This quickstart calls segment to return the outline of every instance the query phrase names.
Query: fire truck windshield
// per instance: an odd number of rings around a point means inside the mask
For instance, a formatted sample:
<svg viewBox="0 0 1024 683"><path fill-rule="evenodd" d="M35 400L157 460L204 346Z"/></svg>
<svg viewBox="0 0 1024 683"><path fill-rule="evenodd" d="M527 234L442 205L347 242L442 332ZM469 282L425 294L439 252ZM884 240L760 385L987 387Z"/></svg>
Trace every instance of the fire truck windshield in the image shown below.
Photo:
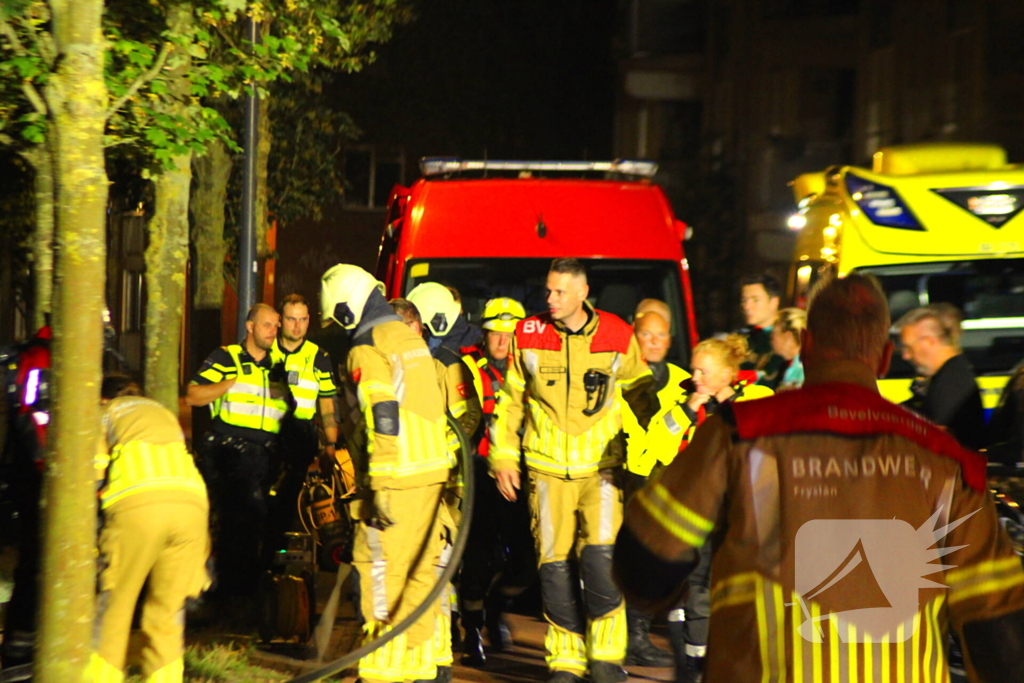
<svg viewBox="0 0 1024 683"><path fill-rule="evenodd" d="M546 258L453 258L449 259L412 259L406 265L403 291L407 292L422 282L436 282L456 288L460 294L464 311L470 321L477 324L487 299L502 296L510 297L522 302L529 316L546 310L545 282L551 260ZM687 332L677 263L670 261L611 259L581 259L587 268L590 291L589 301L598 309L613 313L631 323L636 305L645 298L661 299L668 304L672 313L671 327L674 340L667 359L688 368Z"/></svg>
<svg viewBox="0 0 1024 683"><path fill-rule="evenodd" d="M962 341L963 350L979 375L998 373L1005 374L1024 356L1024 258L999 259L898 265L858 269L877 276L887 294L894 324L905 313L915 307L942 302L953 304L963 312ZM910 365L896 355L888 378L912 377L915 373Z"/></svg>

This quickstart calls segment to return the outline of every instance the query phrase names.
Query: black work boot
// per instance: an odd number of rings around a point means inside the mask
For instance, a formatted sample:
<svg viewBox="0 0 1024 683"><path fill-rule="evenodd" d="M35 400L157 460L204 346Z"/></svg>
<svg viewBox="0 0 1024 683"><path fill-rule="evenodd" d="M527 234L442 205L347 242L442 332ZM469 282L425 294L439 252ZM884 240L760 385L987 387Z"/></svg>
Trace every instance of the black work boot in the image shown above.
<svg viewBox="0 0 1024 683"><path fill-rule="evenodd" d="M503 616L507 600L499 591L492 591L486 602L484 616L488 639L492 650L496 652L503 652L512 645L512 637L510 629Z"/></svg>
<svg viewBox="0 0 1024 683"><path fill-rule="evenodd" d="M705 656L698 656L686 655L682 670L677 667L676 678L676 683L701 683L703 679L704 666Z"/></svg>
<svg viewBox="0 0 1024 683"><path fill-rule="evenodd" d="M464 610L462 614L462 625L465 632L462 644L463 655L461 659L463 665L480 668L486 662L481 633L484 621L484 614L482 610Z"/></svg>
<svg viewBox="0 0 1024 683"><path fill-rule="evenodd" d="M654 645L649 638L650 620L646 615L627 608L628 637L625 664L633 666L654 667L672 667L675 662L672 655Z"/></svg>
<svg viewBox="0 0 1024 683"><path fill-rule="evenodd" d="M581 677L568 671L558 670L560 671L554 671L546 683L583 683L584 679Z"/></svg>
<svg viewBox="0 0 1024 683"><path fill-rule="evenodd" d="M591 683L621 683L627 680L628 676L627 672L618 664L613 662L599 661L594 661L589 663L590 671L590 679Z"/></svg>

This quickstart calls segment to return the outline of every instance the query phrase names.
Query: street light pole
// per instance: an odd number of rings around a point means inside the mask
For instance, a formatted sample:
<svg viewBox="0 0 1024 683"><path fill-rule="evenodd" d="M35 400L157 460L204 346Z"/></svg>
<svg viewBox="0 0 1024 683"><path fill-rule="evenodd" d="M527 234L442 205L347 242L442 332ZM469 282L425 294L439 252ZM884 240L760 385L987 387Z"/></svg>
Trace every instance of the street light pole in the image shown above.
<svg viewBox="0 0 1024 683"><path fill-rule="evenodd" d="M258 119L259 97L254 82L244 101L244 160L240 231L239 240L239 266L238 289L237 340L246 336L245 322L249 310L256 301L256 276L257 270L256 249L255 210L257 177L256 172L256 162L258 142ZM259 40L259 25L249 16L246 20L246 34L250 44L255 45Z"/></svg>

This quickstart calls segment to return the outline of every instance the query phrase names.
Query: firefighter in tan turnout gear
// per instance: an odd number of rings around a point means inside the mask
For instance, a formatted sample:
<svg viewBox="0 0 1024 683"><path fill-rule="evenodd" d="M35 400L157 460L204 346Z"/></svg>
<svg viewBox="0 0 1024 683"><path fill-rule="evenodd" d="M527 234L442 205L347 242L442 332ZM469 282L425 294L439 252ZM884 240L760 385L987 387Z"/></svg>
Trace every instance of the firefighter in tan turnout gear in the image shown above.
<svg viewBox="0 0 1024 683"><path fill-rule="evenodd" d="M181 683L184 669L184 614L186 597L198 595L208 582L205 564L210 550L207 489L186 445L177 416L155 401L141 396L138 387L127 375L106 376L101 387L104 411L96 463L103 523L99 539L100 570L96 622L97 643L84 679L90 683L122 683L134 611L145 585L141 614L141 667L146 683Z"/></svg>
<svg viewBox="0 0 1024 683"><path fill-rule="evenodd" d="M725 404L698 429L689 447L632 499L615 549L616 577L631 601L669 605L696 562L696 553L713 534L711 612L706 679L733 682L950 681L945 636L952 627L963 644L971 681L1022 681L1024 667L1024 572L986 489L985 458L963 448L949 434L879 396L875 377L885 375L892 352L886 298L874 278L856 274L822 283L811 296L802 348L806 373L805 387L760 400Z"/></svg>
<svg viewBox="0 0 1024 683"><path fill-rule="evenodd" d="M622 520L622 473L621 406L616 399L620 389L643 427L658 408L651 373L642 358L631 327L616 316L593 309L586 300L589 290L583 265L576 259L553 260L547 280L549 312L519 322L513 339L506 381L499 395L491 435L490 465L504 498L515 501L520 484L520 449L525 457L529 503L540 570L542 597L549 628L545 643L552 682L573 683L589 672L594 683L609 683L625 679L626 620L623 599L611 581L611 555L615 536ZM583 585L583 608L574 597L581 581Z"/></svg>
<svg viewBox="0 0 1024 683"><path fill-rule="evenodd" d="M384 300L383 285L359 267L340 264L327 271L322 278L321 308L324 324L338 324L345 332L349 347L346 364L348 388L357 395L365 433L366 453L356 454L359 480L358 501L354 506L358 520L352 563L358 571L365 638L368 642L390 629L421 604L435 582L440 550L439 516L437 512L450 467L446 446L446 418L434 364L424 341L407 327ZM409 680L432 680L438 677L434 648L436 609L428 612L407 631L358 662L361 681L399 682Z"/></svg>

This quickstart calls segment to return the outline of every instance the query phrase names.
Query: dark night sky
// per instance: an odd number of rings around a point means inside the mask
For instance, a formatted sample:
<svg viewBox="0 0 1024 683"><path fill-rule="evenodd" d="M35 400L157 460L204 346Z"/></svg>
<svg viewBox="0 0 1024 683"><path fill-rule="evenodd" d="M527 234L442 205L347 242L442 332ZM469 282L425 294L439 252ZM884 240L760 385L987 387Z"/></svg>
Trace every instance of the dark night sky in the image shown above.
<svg viewBox="0 0 1024 683"><path fill-rule="evenodd" d="M334 99L340 108L351 114L365 133L364 142L404 145L410 162L421 155L458 155L477 159L485 153L491 158L596 158L611 155L615 79L614 38L616 7L614 0L519 0L510 3L493 0L424 0L418 4L419 19L398 29L392 41L378 50L380 60L361 74L340 77Z"/></svg>

